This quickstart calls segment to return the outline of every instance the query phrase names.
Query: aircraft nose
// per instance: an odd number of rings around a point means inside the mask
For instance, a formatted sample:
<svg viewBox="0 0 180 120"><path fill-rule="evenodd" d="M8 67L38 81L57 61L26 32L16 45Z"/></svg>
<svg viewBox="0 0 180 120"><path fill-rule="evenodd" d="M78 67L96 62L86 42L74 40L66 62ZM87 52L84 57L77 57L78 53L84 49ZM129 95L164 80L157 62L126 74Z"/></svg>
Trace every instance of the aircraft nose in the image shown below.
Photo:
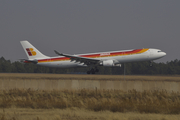
<svg viewBox="0 0 180 120"><path fill-rule="evenodd" d="M161 52L160 55L160 57L162 57L166 56L166 53L165 52Z"/></svg>
<svg viewBox="0 0 180 120"><path fill-rule="evenodd" d="M161 53L163 54L161 55L166 56L166 53L164 52Z"/></svg>

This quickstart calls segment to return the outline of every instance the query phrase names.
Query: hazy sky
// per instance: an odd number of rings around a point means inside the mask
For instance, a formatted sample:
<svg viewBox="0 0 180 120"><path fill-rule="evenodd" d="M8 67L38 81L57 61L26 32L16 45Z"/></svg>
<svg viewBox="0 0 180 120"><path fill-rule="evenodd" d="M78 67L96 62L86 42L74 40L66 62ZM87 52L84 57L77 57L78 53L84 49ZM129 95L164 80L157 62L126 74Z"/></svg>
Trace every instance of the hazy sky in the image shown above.
<svg viewBox="0 0 180 120"><path fill-rule="evenodd" d="M70 54L87 53L120 50L124 50L142 48L157 48L167 53L167 56L158 61L165 62L177 59L180 59L180 0L0 0L0 57L2 56L9 60L15 61L22 58L27 58L25 53L20 44L20 41L27 40L40 50L43 54L50 56L56 56L54 50L64 53Z"/></svg>

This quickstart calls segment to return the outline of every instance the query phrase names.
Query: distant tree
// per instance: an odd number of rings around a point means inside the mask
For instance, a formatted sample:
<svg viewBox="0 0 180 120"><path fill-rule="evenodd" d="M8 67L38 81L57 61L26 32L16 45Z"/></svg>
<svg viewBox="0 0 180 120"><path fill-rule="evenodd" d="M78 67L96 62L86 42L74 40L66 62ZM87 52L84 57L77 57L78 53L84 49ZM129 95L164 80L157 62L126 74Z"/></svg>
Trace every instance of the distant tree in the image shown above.
<svg viewBox="0 0 180 120"><path fill-rule="evenodd" d="M15 62L14 62L10 65L12 65L12 69L11 72L16 73L26 73L26 69L25 69L23 64L17 61Z"/></svg>
<svg viewBox="0 0 180 120"><path fill-rule="evenodd" d="M124 74L124 67L125 69L125 74L130 75L180 75L180 60L175 59L175 60L169 62L163 63L157 63L153 62L153 66L151 68L149 62L142 62L126 63L121 65L123 66L119 67L106 67L98 66L99 72L96 74L114 74L112 75ZM0 72L3 73L11 73L9 72L16 73L50 73L61 74L74 73L78 74L81 73L85 73L90 69L91 69L90 67L86 67L68 68L52 68L41 66L39 66L35 64L26 64L18 61L12 62L9 60L7 60L3 57L1 57L0 60Z"/></svg>
<svg viewBox="0 0 180 120"><path fill-rule="evenodd" d="M10 73L12 68L11 63L11 61L9 60L5 60L4 57L1 57L0 60L0 64L1 68L0 66L0 72L5 72Z"/></svg>

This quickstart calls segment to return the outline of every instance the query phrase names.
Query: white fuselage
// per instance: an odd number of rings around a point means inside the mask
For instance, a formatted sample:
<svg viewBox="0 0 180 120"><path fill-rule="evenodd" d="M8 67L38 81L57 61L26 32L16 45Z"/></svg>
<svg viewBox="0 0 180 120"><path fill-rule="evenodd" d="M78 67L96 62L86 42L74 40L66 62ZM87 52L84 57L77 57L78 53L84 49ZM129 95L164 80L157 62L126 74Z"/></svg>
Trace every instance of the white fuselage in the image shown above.
<svg viewBox="0 0 180 120"><path fill-rule="evenodd" d="M162 50L157 49L153 49L151 48L144 52L136 54L129 54L123 55L123 53L125 53L129 51L131 51L132 50L120 51L104 52L95 53L85 54L80 54L75 56L79 56L89 55L100 54L109 54L118 52L122 52L122 54L120 55L114 56L116 55L101 57L92 57L95 59L101 60L103 61L108 60L112 60L119 64L129 62L147 61L150 61L158 59L163 57L167 54L166 53L161 51ZM59 58L64 58L66 57L61 57L57 56L59 57L51 57L47 58L44 62L39 62L37 64L42 66L55 67L67 68L69 67L88 66L78 62L77 63L70 60L66 60L62 61L64 60L58 61L59 60L55 61L54 59ZM38 61L42 61L40 60L38 60ZM43 58L42 60L43 61Z"/></svg>

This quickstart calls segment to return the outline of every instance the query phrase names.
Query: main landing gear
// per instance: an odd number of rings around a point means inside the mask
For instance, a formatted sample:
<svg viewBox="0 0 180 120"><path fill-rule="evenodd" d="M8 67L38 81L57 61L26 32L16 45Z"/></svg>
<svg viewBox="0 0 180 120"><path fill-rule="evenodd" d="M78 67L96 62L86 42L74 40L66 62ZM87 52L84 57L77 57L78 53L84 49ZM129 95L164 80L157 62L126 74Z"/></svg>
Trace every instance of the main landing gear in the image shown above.
<svg viewBox="0 0 180 120"><path fill-rule="evenodd" d="M95 66L95 68L91 68L88 72L87 70L87 74L96 74L94 73L99 72L99 68L98 70Z"/></svg>

